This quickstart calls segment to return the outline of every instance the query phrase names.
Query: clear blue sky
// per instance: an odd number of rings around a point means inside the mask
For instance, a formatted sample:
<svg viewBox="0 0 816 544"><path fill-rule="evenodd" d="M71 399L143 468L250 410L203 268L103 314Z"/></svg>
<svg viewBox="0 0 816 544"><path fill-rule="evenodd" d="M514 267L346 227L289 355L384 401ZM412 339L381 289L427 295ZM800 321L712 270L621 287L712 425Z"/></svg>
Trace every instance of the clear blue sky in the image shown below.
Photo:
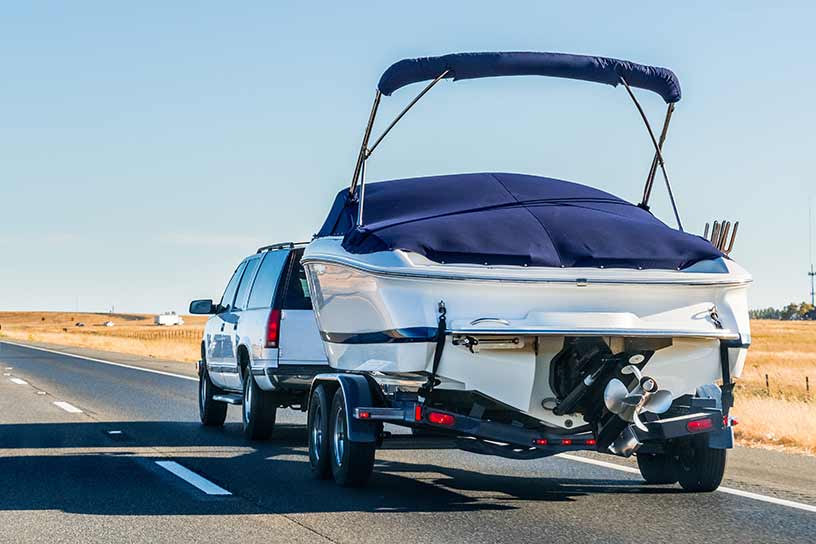
<svg viewBox="0 0 816 544"><path fill-rule="evenodd" d="M401 58L473 50L535 50L598 54L670 67L678 74L684 90L664 152L686 229L701 232L706 220L723 217L742 221L734 257L755 274L751 306L779 305L808 297L807 199L816 192L814 165L815 17L814 3L687 2L671 8L657 2L580 4L467 2L356 3L350 2L141 2L130 4L101 2L13 2L0 6L0 198L0 309L74 310L103 311L185 311L190 298L217 297L237 261L263 243L308 238L320 225L334 193L347 184L377 79L388 64ZM591 184L634 201L639 196L651 156L649 142L623 88L533 77L446 83L435 89L380 147L369 168L369 180L439 173L488 170L533 173ZM400 90L384 103L384 113L398 111L417 89ZM641 92L643 103L657 123L665 108L658 97ZM666 194L660 186L653 198L657 215L670 223Z"/></svg>

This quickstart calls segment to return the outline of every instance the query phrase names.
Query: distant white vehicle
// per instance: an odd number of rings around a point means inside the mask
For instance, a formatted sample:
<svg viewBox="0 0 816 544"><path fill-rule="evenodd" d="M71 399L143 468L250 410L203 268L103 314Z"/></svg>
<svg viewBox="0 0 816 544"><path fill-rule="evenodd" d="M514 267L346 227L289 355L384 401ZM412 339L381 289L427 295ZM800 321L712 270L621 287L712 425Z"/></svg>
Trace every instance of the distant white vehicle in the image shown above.
<svg viewBox="0 0 816 544"><path fill-rule="evenodd" d="M184 321L179 315L174 312L166 312L156 316L154 322L156 325L165 326L183 325Z"/></svg>
<svg viewBox="0 0 816 544"><path fill-rule="evenodd" d="M111 321L107 321L102 324L106 327L113 327L115 324Z"/></svg>

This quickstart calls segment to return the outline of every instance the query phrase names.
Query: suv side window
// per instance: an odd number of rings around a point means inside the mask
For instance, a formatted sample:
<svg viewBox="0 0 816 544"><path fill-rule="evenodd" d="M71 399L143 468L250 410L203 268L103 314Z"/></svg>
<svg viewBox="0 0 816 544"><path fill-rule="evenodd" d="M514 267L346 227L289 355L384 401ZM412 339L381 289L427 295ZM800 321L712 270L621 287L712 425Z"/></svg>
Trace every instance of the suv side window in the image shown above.
<svg viewBox="0 0 816 544"><path fill-rule="evenodd" d="M276 251L267 251L264 256L257 274L248 300L247 309L263 308L267 308L271 307L278 283L285 265L289 252L285 250L278 250Z"/></svg>
<svg viewBox="0 0 816 544"><path fill-rule="evenodd" d="M242 262L235 271L226 288L221 298L220 305L226 311L232 310L236 291L244 270L246 266L246 262Z"/></svg>
<svg viewBox="0 0 816 544"><path fill-rule="evenodd" d="M298 310L312 310L312 302L306 278L306 272L300 261L303 251L299 249L292 257L292 271L290 275L283 303L283 309Z"/></svg>
<svg viewBox="0 0 816 544"><path fill-rule="evenodd" d="M250 288L255 275L256 270L260 261L260 257L253 257L246 261L246 265L235 299L235 310L242 310L247 308L247 300Z"/></svg>

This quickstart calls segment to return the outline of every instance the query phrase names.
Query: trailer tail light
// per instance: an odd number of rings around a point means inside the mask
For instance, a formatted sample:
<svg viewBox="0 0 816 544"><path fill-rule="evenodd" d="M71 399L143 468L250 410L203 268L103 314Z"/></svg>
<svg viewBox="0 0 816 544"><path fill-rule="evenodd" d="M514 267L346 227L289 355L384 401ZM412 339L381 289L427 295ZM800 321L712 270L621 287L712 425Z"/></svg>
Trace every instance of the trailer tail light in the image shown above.
<svg viewBox="0 0 816 544"><path fill-rule="evenodd" d="M453 415L437 412L430 412L428 415L428 420L432 423L439 425L450 426L454 425L455 421L455 417Z"/></svg>
<svg viewBox="0 0 816 544"><path fill-rule="evenodd" d="M362 411L358 411L357 416L358 419L369 419L371 418L371 414L369 411L365 411L361 410Z"/></svg>
<svg viewBox="0 0 816 544"><path fill-rule="evenodd" d="M272 309L270 312L267 323L266 332L266 341L265 346L268 348L277 348L279 344L281 313L281 309Z"/></svg>
<svg viewBox="0 0 816 544"><path fill-rule="evenodd" d="M713 428L713 423L711 419L708 418L704 419L695 420L688 422L686 426L688 431L693 433L697 432L701 432L709 430Z"/></svg>
<svg viewBox="0 0 816 544"><path fill-rule="evenodd" d="M561 439L560 444L563 446L569 446L573 445L573 440L571 439Z"/></svg>
<svg viewBox="0 0 816 544"><path fill-rule="evenodd" d="M533 439L533 445L538 446L547 446L549 443L548 439L544 438Z"/></svg>
<svg viewBox="0 0 816 544"><path fill-rule="evenodd" d="M588 439L585 441L585 445L592 446L596 446L597 444L597 440L595 439Z"/></svg>

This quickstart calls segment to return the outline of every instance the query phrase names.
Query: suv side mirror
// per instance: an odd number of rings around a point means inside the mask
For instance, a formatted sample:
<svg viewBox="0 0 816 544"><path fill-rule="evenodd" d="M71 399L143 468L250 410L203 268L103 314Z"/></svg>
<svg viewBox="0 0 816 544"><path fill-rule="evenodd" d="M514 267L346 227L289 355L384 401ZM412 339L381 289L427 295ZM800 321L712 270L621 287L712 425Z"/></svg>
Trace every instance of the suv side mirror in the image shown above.
<svg viewBox="0 0 816 544"><path fill-rule="evenodd" d="M212 299L202 299L200 300L195 300L190 303L189 310L190 314L216 314L217 308L213 303Z"/></svg>

